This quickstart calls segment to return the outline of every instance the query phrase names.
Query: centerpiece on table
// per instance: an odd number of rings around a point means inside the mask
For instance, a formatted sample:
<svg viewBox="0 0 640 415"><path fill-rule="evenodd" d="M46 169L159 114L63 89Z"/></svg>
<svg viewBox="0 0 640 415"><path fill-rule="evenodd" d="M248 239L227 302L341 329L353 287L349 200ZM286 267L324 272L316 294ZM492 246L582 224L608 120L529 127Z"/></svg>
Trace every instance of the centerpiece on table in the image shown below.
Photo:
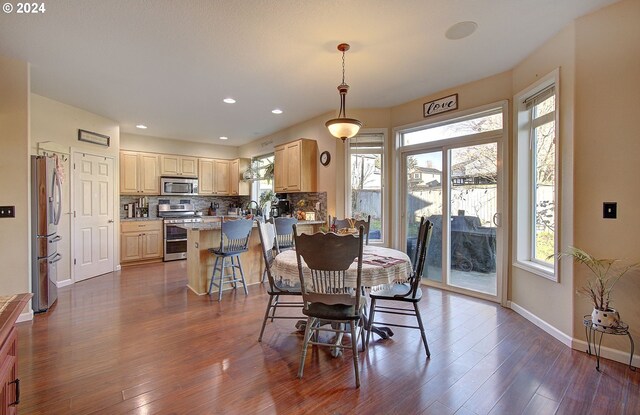
<svg viewBox="0 0 640 415"><path fill-rule="evenodd" d="M612 303L611 294L614 287L621 277L631 270L640 267L640 262L623 265L619 259L598 259L581 249L574 247L569 247L568 251L560 253L559 257L570 256L577 262L583 264L590 270L592 274L587 280L585 285L577 290L578 293L590 299L593 305L592 319L592 323L604 327L617 327L620 320L619 312L610 306Z"/></svg>

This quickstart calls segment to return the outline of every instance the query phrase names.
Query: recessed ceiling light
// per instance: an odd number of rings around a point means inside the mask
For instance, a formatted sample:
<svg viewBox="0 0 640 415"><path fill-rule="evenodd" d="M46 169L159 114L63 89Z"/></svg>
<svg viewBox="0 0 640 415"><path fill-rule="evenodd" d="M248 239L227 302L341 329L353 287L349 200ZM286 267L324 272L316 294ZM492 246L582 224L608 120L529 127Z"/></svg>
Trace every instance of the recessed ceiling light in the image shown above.
<svg viewBox="0 0 640 415"><path fill-rule="evenodd" d="M138 124L137 126L136 124L136 128L141 129L145 129L149 128L147 126L142 124Z"/></svg>
<svg viewBox="0 0 640 415"><path fill-rule="evenodd" d="M225 136L222 136L218 138L221 140L226 140L229 138Z"/></svg>
<svg viewBox="0 0 640 415"><path fill-rule="evenodd" d="M446 38L453 40L457 40L465 38L469 36L474 33L478 26L476 22L470 21L464 21L455 24L448 29L445 33Z"/></svg>
<svg viewBox="0 0 640 415"><path fill-rule="evenodd" d="M274 108L271 112L274 114L281 114L284 112L280 109L276 108L275 110Z"/></svg>
<svg viewBox="0 0 640 415"><path fill-rule="evenodd" d="M232 98L225 98L223 101L226 103L231 104L236 103L236 100Z"/></svg>

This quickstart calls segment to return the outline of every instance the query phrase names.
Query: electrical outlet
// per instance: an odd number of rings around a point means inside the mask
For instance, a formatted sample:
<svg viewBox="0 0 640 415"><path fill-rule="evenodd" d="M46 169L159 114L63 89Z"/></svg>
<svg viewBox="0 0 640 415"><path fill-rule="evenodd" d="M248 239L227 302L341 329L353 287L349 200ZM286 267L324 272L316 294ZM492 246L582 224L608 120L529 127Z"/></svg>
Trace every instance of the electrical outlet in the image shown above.
<svg viewBox="0 0 640 415"><path fill-rule="evenodd" d="M15 216L15 206L0 206L0 218L14 218Z"/></svg>
<svg viewBox="0 0 640 415"><path fill-rule="evenodd" d="M617 202L603 202L603 218L606 218L613 219L617 218Z"/></svg>

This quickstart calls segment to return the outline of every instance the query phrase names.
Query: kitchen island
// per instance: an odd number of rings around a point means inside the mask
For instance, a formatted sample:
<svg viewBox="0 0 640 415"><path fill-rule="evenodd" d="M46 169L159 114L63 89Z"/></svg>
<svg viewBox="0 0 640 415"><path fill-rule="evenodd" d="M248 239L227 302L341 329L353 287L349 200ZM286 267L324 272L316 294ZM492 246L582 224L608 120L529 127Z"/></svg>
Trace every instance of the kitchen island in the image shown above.
<svg viewBox="0 0 640 415"><path fill-rule="evenodd" d="M188 223L179 225L187 230L187 265L188 287L195 293L199 295L207 294L215 259L214 255L209 252L209 248L216 248L220 246L221 230L221 220L213 221L208 220L202 223ZM244 272L247 285L255 284L261 282L264 269L264 264L257 225L255 222L249 241L249 250L240 257ZM304 225L306 231L315 230L324 222L316 221L300 221L299 225ZM217 293L217 287L213 288Z"/></svg>

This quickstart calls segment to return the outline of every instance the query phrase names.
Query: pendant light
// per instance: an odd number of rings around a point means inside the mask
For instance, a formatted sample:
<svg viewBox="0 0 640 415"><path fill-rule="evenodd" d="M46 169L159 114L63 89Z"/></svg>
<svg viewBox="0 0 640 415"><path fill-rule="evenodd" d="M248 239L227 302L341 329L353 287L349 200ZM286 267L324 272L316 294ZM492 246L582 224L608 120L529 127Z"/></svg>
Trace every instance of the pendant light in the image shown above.
<svg viewBox="0 0 640 415"><path fill-rule="evenodd" d="M346 108L345 101L349 86L345 82L345 52L350 49L350 44L342 43L337 46L337 48L342 54L342 83L337 88L340 95L340 108L338 118L331 119L324 124L335 138L341 138L343 142L348 138L355 136L358 132L362 125L362 122L356 119L346 117Z"/></svg>

